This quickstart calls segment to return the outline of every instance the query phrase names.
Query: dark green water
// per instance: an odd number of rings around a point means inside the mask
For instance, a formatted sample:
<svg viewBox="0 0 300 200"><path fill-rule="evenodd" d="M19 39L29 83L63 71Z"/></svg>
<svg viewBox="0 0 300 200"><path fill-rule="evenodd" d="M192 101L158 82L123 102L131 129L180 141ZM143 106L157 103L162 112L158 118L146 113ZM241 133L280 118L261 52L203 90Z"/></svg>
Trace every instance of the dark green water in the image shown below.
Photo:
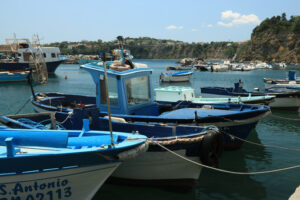
<svg viewBox="0 0 300 200"><path fill-rule="evenodd" d="M231 175L204 169L194 190L188 193L179 193L146 187L119 186L106 184L101 188L94 199L124 200L125 199L136 200L161 199L166 200L170 199L174 200L178 199L189 200L195 199L199 200L212 199L224 199L228 200L235 199L281 199L288 199L289 197L300 184L300 169L295 169L287 171L270 174L256 175ZM300 151L290 151L272 148L255 146L250 144L244 144L240 150L227 152L224 153L220 161L220 168L235 171L251 172L254 171L262 171L300 165ZM196 95L200 95L200 86L234 86L232 84L242 78L246 89L251 90L255 87L264 89L262 77L285 78L288 71L264 70L257 70L248 72L228 72L216 73L196 71L192 77L190 82L182 85L195 87ZM300 121L291 121L269 116L258 123L256 130L251 133L248 140L261 144L281 146L295 148L300 148ZM90 75L86 71L80 70L78 65L61 65L57 70L55 75L51 76L47 84L35 86L35 91L41 91L93 95L95 94L95 88ZM0 114L15 114L26 102L31 94L29 86L24 83L15 83L11 84L0 84ZM175 60L138 60L138 62L145 63L150 67L154 69L153 76L153 81L154 87L159 87L159 74L165 70L166 65L174 65ZM290 118L300 119L299 113L295 111L272 111L273 115ZM31 104L27 103L20 113L34 112ZM293 66L293 68L300 70L300 66ZM169 84L165 84L161 86L166 86Z"/></svg>

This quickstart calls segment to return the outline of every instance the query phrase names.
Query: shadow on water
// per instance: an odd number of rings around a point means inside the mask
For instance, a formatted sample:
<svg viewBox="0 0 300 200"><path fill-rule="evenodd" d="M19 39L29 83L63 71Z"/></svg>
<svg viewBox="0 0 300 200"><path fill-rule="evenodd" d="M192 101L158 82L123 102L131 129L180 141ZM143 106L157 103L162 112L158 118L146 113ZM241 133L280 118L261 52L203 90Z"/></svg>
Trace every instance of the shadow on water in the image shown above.
<svg viewBox="0 0 300 200"><path fill-rule="evenodd" d="M118 200L130 200L134 199L151 200L155 199L156 200L191 200L195 199L195 195L193 191L188 193L184 193L170 192L165 190L148 187L138 187L121 185L105 184L104 184L94 197L93 200L107 199Z"/></svg>
<svg viewBox="0 0 300 200"><path fill-rule="evenodd" d="M196 199L232 199L230 200L237 199L265 199L267 193L265 188L261 182L254 179L248 175L237 175L218 172L208 169L203 169L195 190L196 195ZM271 162L271 154L267 153L264 147L254 147L250 144L244 143L240 150L232 151L225 151L222 156L220 162L220 168L232 171L246 172L251 171L256 171L256 169L251 169L253 164L258 163L256 164L262 163L261 165L263 166ZM247 139L250 141L261 144L256 131L252 131L250 135ZM250 164L249 165L249 160L254 163Z"/></svg>

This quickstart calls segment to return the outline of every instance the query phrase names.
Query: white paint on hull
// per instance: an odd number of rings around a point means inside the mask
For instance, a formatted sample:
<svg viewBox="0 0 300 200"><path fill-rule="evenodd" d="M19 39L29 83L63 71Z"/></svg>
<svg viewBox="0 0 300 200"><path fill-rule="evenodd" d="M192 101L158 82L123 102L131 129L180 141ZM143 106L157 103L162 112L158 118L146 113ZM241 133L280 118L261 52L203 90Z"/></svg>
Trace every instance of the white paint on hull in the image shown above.
<svg viewBox="0 0 300 200"><path fill-rule="evenodd" d="M52 171L21 174L15 175L6 175L0 176L0 199L48 199L61 199L76 200L91 199L105 181L120 164L119 162L114 162L116 163L103 164L90 167L72 168Z"/></svg>
<svg viewBox="0 0 300 200"><path fill-rule="evenodd" d="M172 180L189 179L193 179L197 180L200 175L202 167L191 163L170 153L165 151L159 152L149 152L149 151L133 159L123 162L120 166L112 175L113 177L120 178L128 179L145 180ZM177 150L175 152L185 157L185 150ZM199 157L187 157L190 159L197 162L201 162L200 161Z"/></svg>
<svg viewBox="0 0 300 200"><path fill-rule="evenodd" d="M300 107L300 98L298 97L285 97L283 98L276 98L274 99L276 100L268 105L272 108L280 108L278 107L282 108L287 107L285 108L294 107Z"/></svg>

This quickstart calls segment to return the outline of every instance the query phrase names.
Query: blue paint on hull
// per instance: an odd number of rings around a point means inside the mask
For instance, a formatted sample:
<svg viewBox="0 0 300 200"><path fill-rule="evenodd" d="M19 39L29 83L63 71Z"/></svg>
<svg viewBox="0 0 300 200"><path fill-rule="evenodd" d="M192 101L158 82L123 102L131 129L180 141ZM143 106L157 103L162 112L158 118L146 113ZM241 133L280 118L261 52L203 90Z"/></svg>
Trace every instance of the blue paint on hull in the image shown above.
<svg viewBox="0 0 300 200"><path fill-rule="evenodd" d="M0 71L7 71L20 70L24 70L29 69L29 63L0 63ZM47 65L47 69L48 73L54 73L56 69L63 61L64 60L60 60L60 61L51 62L47 62L46 65Z"/></svg>

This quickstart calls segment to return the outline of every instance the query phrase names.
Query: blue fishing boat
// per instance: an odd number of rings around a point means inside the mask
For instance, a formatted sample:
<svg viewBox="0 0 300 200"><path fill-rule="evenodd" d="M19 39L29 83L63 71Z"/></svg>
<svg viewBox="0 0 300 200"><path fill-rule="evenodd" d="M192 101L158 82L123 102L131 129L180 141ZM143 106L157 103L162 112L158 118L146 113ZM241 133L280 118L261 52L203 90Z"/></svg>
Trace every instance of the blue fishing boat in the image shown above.
<svg viewBox="0 0 300 200"><path fill-rule="evenodd" d="M115 133L111 136L109 132L97 131L90 131L88 127L88 119L84 127L81 131L67 130L41 130L9 129L5 127L0 127L0 199L73 199L78 200L87 199L91 199L108 177L117 169L124 159L133 157L138 154L131 153L145 143L146 137L140 135L136 135L124 133Z"/></svg>
<svg viewBox="0 0 300 200"><path fill-rule="evenodd" d="M112 127L113 131L132 132L137 134L136 138L141 134L148 136L149 147L148 151L134 159L126 160L112 175L110 181L117 183L122 183L138 185L146 185L166 187L170 187L180 189L189 189L194 186L195 182L199 177L201 172L202 167L185 161L171 154L158 145L162 145L175 152L193 161L212 166L216 166L223 150L223 138L216 128L212 127L205 127L180 125L157 124L126 122L123 118L112 117ZM82 118L90 118L90 128L94 130L109 130L109 121L106 115L101 115L98 109L85 107L80 109L74 109L72 114L65 112L24 114L18 115L0 117L0 122L12 128L37 129L79 129L82 125Z"/></svg>
<svg viewBox="0 0 300 200"><path fill-rule="evenodd" d="M169 73L171 72L169 72L161 73L160 77L160 81L163 82L185 82L189 81L191 76L192 76L193 72L194 71L182 71L178 72Z"/></svg>
<svg viewBox="0 0 300 200"><path fill-rule="evenodd" d="M0 83L8 82L12 82L27 81L27 77L29 73L28 71L0 71Z"/></svg>
<svg viewBox="0 0 300 200"><path fill-rule="evenodd" d="M219 87L202 87L201 89L201 93L213 94L217 95L236 96L259 96L268 95L275 96L275 101L270 103L269 105L271 108L280 109L298 110L300 106L300 91L284 90L282 90L282 87L274 87L267 89L263 92L256 91L252 92L247 91L243 88L243 84L241 80L238 81L240 82L234 83L234 88L230 87L231 88Z"/></svg>
<svg viewBox="0 0 300 200"><path fill-rule="evenodd" d="M230 103L222 104L205 104L189 102L162 102L154 101L153 88L152 89L151 78L152 70L147 68L141 69L134 69L121 72L113 70L108 70L108 83L110 101L112 116L124 119L127 122L132 122L136 123L145 122L156 124L175 124L203 126L210 125L215 125L224 133L225 141L225 147L232 149L240 148L243 142L236 138L231 137L227 134L231 134L240 138L246 139L251 131L256 125L259 120L271 113L269 107L260 105L234 104ZM69 95L65 94L61 95L52 93L50 97L47 93L41 93L32 98L32 103L37 110L52 111L58 111L63 110L67 112L72 112L72 104L85 104L82 97L78 98L78 102L76 98L71 100ZM100 110L103 115L107 114L107 109L104 79L104 69L90 64L86 64L81 67L90 72L96 85L96 105Z"/></svg>
<svg viewBox="0 0 300 200"><path fill-rule="evenodd" d="M285 79L279 79L267 78L263 78L264 82L267 84L290 84L288 83L295 84L300 84L300 79L296 77L296 71L294 70L290 70L288 73L288 77Z"/></svg>

